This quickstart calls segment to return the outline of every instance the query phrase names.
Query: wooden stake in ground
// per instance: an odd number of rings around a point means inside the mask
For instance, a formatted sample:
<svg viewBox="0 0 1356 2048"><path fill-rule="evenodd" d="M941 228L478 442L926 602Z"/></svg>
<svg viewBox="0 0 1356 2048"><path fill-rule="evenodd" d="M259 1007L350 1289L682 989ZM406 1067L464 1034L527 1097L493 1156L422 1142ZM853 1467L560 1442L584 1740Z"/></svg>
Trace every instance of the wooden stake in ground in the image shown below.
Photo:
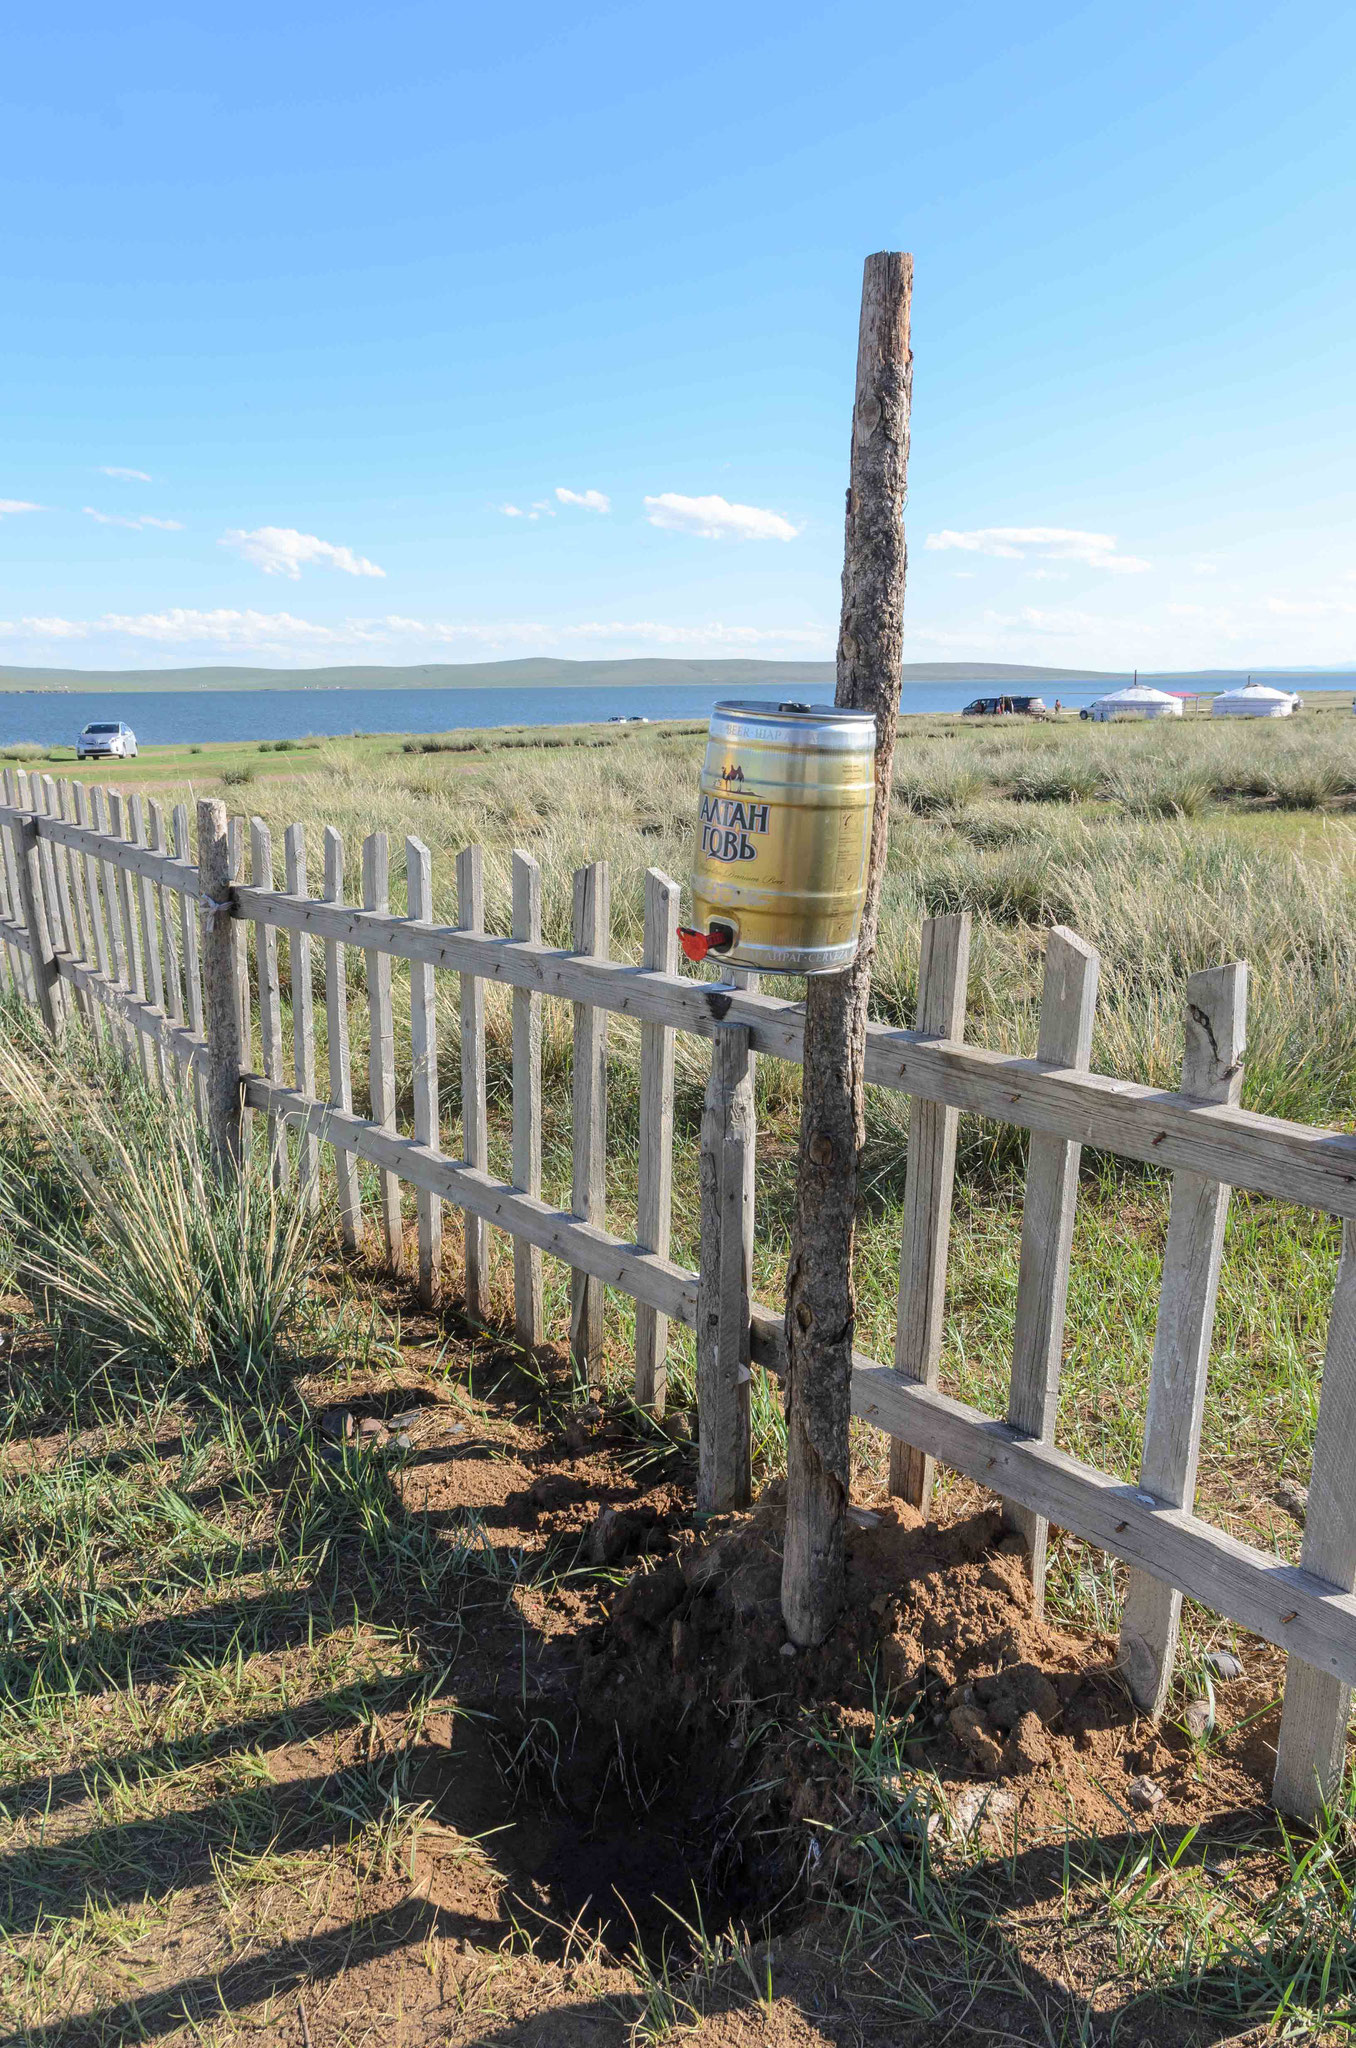
<svg viewBox="0 0 1356 2048"><path fill-rule="evenodd" d="M807 981L803 1086L796 1211L786 1297L788 1483L781 1607L789 1636L801 1646L822 1641L840 1609L843 1585L843 1534L849 1482L849 1391L855 1319L851 1269L859 1156L864 1137L863 1076L867 1006L887 839L889 800L900 687L906 556L903 522L909 435L911 257L886 251L867 258L863 286L848 496L836 704L874 713L877 725L875 805L859 952L849 969Z"/></svg>

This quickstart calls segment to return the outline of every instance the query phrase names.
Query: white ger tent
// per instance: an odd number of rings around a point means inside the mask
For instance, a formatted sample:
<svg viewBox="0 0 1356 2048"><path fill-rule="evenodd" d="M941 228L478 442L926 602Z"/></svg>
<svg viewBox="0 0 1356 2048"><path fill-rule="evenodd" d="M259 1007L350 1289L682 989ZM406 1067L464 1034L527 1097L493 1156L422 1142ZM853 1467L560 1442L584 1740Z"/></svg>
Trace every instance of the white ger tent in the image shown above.
<svg viewBox="0 0 1356 2048"><path fill-rule="evenodd" d="M1211 717L1285 717L1293 714L1297 701L1295 693L1258 683L1250 682L1243 687L1221 693L1214 698L1211 708Z"/></svg>
<svg viewBox="0 0 1356 2048"><path fill-rule="evenodd" d="M1146 685L1135 683L1095 701L1090 708L1090 717L1097 722L1126 717L1150 718L1181 717L1183 712L1182 700Z"/></svg>

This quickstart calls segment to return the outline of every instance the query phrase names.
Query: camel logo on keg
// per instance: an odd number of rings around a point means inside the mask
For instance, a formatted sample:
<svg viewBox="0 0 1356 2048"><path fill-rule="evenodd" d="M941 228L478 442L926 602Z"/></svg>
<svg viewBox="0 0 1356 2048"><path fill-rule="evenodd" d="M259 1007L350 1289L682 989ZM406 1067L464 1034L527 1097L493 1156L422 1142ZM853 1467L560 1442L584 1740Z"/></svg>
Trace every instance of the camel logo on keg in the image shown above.
<svg viewBox="0 0 1356 2048"><path fill-rule="evenodd" d="M758 848L753 842L754 835L765 835L768 829L769 803L735 798L703 795L701 801L702 852L717 860L724 862L749 861L756 858Z"/></svg>

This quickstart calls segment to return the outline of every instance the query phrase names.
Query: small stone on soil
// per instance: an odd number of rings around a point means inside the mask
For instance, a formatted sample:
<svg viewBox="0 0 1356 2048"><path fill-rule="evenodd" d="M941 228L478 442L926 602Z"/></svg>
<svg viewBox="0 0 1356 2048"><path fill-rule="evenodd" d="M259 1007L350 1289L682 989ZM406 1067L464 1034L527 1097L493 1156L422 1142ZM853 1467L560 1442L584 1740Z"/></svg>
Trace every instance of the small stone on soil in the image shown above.
<svg viewBox="0 0 1356 2048"><path fill-rule="evenodd" d="M354 1431L354 1421L351 1411L342 1407L330 1407L323 1411L320 1420L320 1427L323 1435L330 1440L342 1440L351 1437Z"/></svg>
<svg viewBox="0 0 1356 2048"><path fill-rule="evenodd" d="M408 1450L413 1447L413 1441L408 1432L403 1431L394 1436L394 1444L397 1449Z"/></svg>
<svg viewBox="0 0 1356 2048"><path fill-rule="evenodd" d="M1308 1504L1308 1488L1284 1478L1276 1487L1274 1497L1278 1505L1301 1526L1306 1524Z"/></svg>
<svg viewBox="0 0 1356 2048"><path fill-rule="evenodd" d="M962 1837L967 1837L984 1826L991 1826L998 1832L1016 1811L1017 1802L1014 1795L997 1788L975 1786L963 1790L955 1799L951 1808L952 1825Z"/></svg>
<svg viewBox="0 0 1356 2048"><path fill-rule="evenodd" d="M1203 1740L1211 1731L1214 1720L1213 1710L1209 1702L1203 1699L1194 1699L1187 1702L1183 1715L1183 1722L1190 1737L1195 1741Z"/></svg>
<svg viewBox="0 0 1356 2048"><path fill-rule="evenodd" d="M975 1706L962 1704L955 1707L948 1717L952 1734L971 1758L987 1775L996 1776L1001 1772L1003 1765L1003 1752L995 1740L983 1713Z"/></svg>
<svg viewBox="0 0 1356 2048"><path fill-rule="evenodd" d="M618 1562L628 1549L634 1530L629 1519L609 1507L603 1507L589 1530L589 1555L593 1564L606 1566Z"/></svg>
<svg viewBox="0 0 1356 2048"><path fill-rule="evenodd" d="M1226 1683L1241 1679L1244 1674L1244 1668L1239 1658L1233 1653L1227 1650L1218 1649L1207 1652L1204 1659L1205 1666L1213 1676Z"/></svg>
<svg viewBox="0 0 1356 2048"><path fill-rule="evenodd" d="M385 1435L385 1424L376 1417L365 1417L358 1423L358 1436L364 1443L371 1444Z"/></svg>
<svg viewBox="0 0 1356 2048"><path fill-rule="evenodd" d="M796 1646L792 1643L788 1642L782 1645L779 1653L781 1657L789 1659L793 1658L797 1655Z"/></svg>
<svg viewBox="0 0 1356 2048"><path fill-rule="evenodd" d="M393 1430L407 1429L419 1423L423 1418L424 1410L420 1407L416 1407L387 1418L388 1426Z"/></svg>
<svg viewBox="0 0 1356 2048"><path fill-rule="evenodd" d="M1144 1775L1133 1780L1129 1786L1127 1795L1131 1805L1140 1811L1151 1811L1161 1804L1166 1796L1164 1788L1151 1777Z"/></svg>

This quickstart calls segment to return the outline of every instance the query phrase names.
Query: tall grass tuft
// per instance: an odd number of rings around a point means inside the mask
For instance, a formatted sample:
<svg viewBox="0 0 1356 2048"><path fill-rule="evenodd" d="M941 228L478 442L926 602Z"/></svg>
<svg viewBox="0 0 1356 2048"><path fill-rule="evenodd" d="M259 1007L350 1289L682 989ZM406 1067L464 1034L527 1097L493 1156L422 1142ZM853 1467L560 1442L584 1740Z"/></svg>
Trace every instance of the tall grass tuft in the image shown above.
<svg viewBox="0 0 1356 2048"><path fill-rule="evenodd" d="M302 1305L314 1228L301 1206L273 1187L264 1162L250 1158L235 1188L224 1191L214 1179L191 1102L184 1094L151 1097L111 1068L83 1074L70 1062L0 1041L0 1097L10 1114L0 1161L0 1221L18 1282L64 1348L80 1353L95 1379L125 1374L167 1383L181 1377L234 1381L266 1372Z"/></svg>

